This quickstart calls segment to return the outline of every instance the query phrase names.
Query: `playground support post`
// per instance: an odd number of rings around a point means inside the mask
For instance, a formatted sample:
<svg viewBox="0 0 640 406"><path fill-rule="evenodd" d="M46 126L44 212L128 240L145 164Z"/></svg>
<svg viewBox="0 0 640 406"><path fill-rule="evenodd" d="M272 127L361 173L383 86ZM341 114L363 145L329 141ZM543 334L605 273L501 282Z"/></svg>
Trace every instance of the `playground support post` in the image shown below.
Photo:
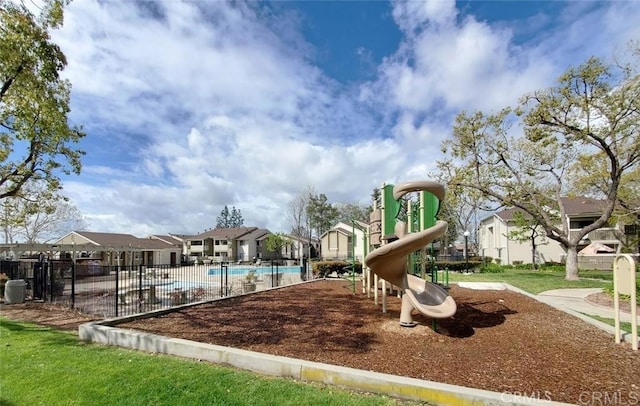
<svg viewBox="0 0 640 406"><path fill-rule="evenodd" d="M468 251L468 240L470 233L469 231L465 231L463 234L465 243L465 253L464 251L465 257L465 273L467 273L469 272L468 267L468 256L469 258Z"/></svg>

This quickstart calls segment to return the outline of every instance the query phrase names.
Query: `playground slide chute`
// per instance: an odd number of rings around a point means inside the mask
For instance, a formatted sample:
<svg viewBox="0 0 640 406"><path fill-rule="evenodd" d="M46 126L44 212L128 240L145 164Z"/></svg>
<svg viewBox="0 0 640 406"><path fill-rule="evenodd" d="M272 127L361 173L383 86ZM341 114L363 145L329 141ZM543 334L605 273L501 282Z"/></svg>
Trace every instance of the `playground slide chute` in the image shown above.
<svg viewBox="0 0 640 406"><path fill-rule="evenodd" d="M403 290L403 294L400 321L401 326L415 326L410 312L414 309L429 317L436 318L447 318L453 316L457 309L456 303L444 288L413 275L407 275L407 261L408 255L422 248L445 233L447 228L447 223L443 221L436 221L435 225L425 230L413 233L406 234L406 223L397 222L395 233L398 239L390 243L381 246L366 256L365 263L373 273ZM398 185L394 188L394 198L398 199L408 192L426 190L431 192L442 200L444 196L444 188L439 184L432 182L423 181L419 182L409 182Z"/></svg>

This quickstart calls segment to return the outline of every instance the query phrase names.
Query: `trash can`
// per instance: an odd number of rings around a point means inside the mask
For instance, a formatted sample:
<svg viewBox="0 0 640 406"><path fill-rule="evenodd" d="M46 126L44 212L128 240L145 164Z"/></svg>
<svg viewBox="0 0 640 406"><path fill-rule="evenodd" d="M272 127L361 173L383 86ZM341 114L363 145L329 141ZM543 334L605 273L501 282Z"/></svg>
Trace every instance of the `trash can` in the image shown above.
<svg viewBox="0 0 640 406"><path fill-rule="evenodd" d="M19 280L10 280L6 282L5 287L5 293L4 300L5 304L9 304L22 303L25 301L26 290L27 284L25 280L17 279Z"/></svg>

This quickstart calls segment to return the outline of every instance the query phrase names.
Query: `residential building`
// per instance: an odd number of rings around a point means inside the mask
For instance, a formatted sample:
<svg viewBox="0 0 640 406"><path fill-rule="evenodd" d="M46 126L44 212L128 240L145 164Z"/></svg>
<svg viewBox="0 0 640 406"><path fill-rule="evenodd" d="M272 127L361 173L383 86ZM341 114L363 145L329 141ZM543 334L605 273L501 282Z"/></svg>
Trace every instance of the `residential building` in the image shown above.
<svg viewBox="0 0 640 406"><path fill-rule="evenodd" d="M338 223L320 236L321 254L323 260L351 260L354 256L357 261L363 262L366 253L365 248L366 244L365 237L368 231L368 224L359 221L355 221L355 225L343 222Z"/></svg>
<svg viewBox="0 0 640 406"><path fill-rule="evenodd" d="M286 259L298 260L302 258L316 258L318 250L319 244L317 240L291 235L286 236L291 242L284 247L283 246L282 257Z"/></svg>
<svg viewBox="0 0 640 406"><path fill-rule="evenodd" d="M164 264L175 265L179 264L179 256L182 250L181 243L177 240L172 241L166 237L153 236L146 238L141 238L128 234L108 233L81 231L73 231L58 239L54 244L67 244L83 246L90 245L96 245L96 250L86 250L75 252L77 263L100 261L99 265L118 265L122 266L143 265L147 266ZM66 256L73 255L67 251Z"/></svg>
<svg viewBox="0 0 640 406"><path fill-rule="evenodd" d="M184 235L172 234L168 234L166 235L151 235L147 238L153 239L157 239L162 241L171 245L175 245L183 249L183 243L185 239L186 238L190 236ZM183 252L184 255L187 252Z"/></svg>
<svg viewBox="0 0 640 406"><path fill-rule="evenodd" d="M266 229L262 229L255 227L239 227L235 228L217 228L208 230L200 234L184 238L184 250L189 258L194 259L207 258L218 262L229 261L250 261L254 258L264 258L266 253L265 240L271 232Z"/></svg>
<svg viewBox="0 0 640 406"><path fill-rule="evenodd" d="M493 214L480 221L478 233L478 254L496 259L502 264L531 263L533 259L532 246L531 240L520 242L508 237L514 231L520 230L515 221L514 216L518 209L511 208ZM568 226L570 235L575 233L598 218L602 212L602 201L584 197L562 198L566 216L560 220ZM578 251L593 243L600 243L618 252L620 247L624 240L624 227L617 225L608 224L603 227L593 231L583 238L578 247ZM540 231L541 236L536 239L536 263L555 262L564 262L567 253L558 242L547 237Z"/></svg>

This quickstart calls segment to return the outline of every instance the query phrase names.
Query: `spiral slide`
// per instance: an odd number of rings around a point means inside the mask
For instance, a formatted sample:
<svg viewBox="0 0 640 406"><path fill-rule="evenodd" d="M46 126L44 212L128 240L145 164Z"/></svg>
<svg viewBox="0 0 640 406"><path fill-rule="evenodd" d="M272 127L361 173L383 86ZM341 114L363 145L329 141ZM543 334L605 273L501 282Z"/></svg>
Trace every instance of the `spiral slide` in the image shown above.
<svg viewBox="0 0 640 406"><path fill-rule="evenodd" d="M447 318L453 316L457 309L456 303L446 290L440 286L413 275L407 275L407 261L408 255L424 247L432 241L445 233L447 228L447 223L443 221L437 221L434 226L422 231L406 234L406 223L398 222L395 231L398 239L376 249L366 256L365 262L371 271L387 281L399 287L403 292L400 320L400 326L411 327L417 325L413 321L411 313L414 309L431 318ZM393 192L394 198L398 199L408 192L425 190L431 192L442 201L444 197L444 188L437 183L424 181L408 182L395 186Z"/></svg>

